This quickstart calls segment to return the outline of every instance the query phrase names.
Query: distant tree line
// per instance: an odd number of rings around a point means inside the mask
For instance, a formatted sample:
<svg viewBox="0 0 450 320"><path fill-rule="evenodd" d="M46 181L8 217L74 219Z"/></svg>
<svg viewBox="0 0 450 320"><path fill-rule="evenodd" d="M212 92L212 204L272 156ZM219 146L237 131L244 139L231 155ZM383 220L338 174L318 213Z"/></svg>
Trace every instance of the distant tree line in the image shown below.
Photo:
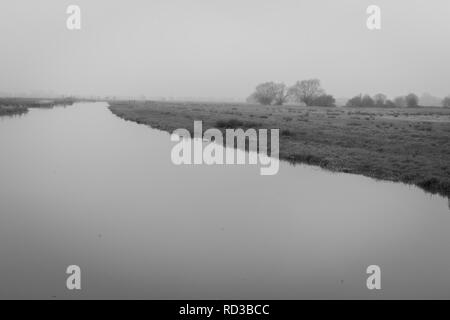
<svg viewBox="0 0 450 320"><path fill-rule="evenodd" d="M284 83L266 82L258 85L253 93L248 97L247 102L258 103L264 105L282 105L288 102L302 103L308 106L331 107L335 107L336 100L332 95L326 94L322 87L319 79L309 79L307 80L297 81L293 86L287 87ZM380 93L373 96L360 94L348 100L346 104L347 107L382 107L386 108L419 107L419 98L415 93L410 93L404 96L397 97L392 100L388 99L386 95ZM442 100L442 107L450 107L450 95Z"/></svg>
<svg viewBox="0 0 450 320"><path fill-rule="evenodd" d="M352 98L348 100L346 106L351 107L384 107L388 108L401 107L419 107L419 98L416 94L412 93L405 96L400 96L393 99L395 100L389 100L386 95L380 93L372 97L369 95L359 95Z"/></svg>
<svg viewBox="0 0 450 320"><path fill-rule="evenodd" d="M346 106L351 107L383 107L390 108L415 107L419 107L419 98L415 93L411 93L405 96L401 96L397 97L392 100L387 99L386 95L382 94L377 94L372 97L369 95L359 95L352 98L348 100ZM450 107L450 95L442 99L442 107Z"/></svg>
<svg viewBox="0 0 450 320"><path fill-rule="evenodd" d="M296 82L292 87L288 87L283 83L268 82L260 84L256 87L255 92L246 100L250 102L256 102L265 105L282 105L289 101L306 104L308 106L335 107L335 100L333 96L326 94L320 83L320 80L316 79L309 79Z"/></svg>

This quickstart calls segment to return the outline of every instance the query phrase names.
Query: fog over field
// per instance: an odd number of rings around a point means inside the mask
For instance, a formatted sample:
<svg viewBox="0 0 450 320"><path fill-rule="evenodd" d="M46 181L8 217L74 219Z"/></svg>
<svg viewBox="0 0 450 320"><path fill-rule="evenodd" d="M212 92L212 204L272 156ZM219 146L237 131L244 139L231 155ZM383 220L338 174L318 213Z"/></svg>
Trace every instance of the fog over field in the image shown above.
<svg viewBox="0 0 450 320"><path fill-rule="evenodd" d="M289 319L280 300L321 299L450 299L450 0L40 0L0 0L0 299L80 300L85 299L155 299L166 319L243 317ZM270 306L270 314L257 313L257 307ZM328 309L336 315L336 308L315 308L314 312ZM229 312L230 305L239 309L238 313ZM160 311L151 305L145 312Z"/></svg>
<svg viewBox="0 0 450 320"><path fill-rule="evenodd" d="M204 0L187 1L175 0L130 1L82 0L74 1L58 0L32 1L3 1L0 5L0 36L3 43L0 55L0 90L2 94L60 94L165 97L188 97L224 99L245 99L257 83L271 80L292 83L300 79L319 78L328 92L336 97L351 97L361 92L372 94L382 92L391 97L412 92L420 94L427 92L440 98L449 94L450 72L450 48L448 44L450 5L449 0L414 1L408 0L386 1L346 0L342 1L260 0L230 0L226 1ZM66 7L71 4L78 4L82 11L82 30L70 33L66 27ZM378 31L369 31L366 26L366 8L372 4L380 5L382 12L382 28Z"/></svg>

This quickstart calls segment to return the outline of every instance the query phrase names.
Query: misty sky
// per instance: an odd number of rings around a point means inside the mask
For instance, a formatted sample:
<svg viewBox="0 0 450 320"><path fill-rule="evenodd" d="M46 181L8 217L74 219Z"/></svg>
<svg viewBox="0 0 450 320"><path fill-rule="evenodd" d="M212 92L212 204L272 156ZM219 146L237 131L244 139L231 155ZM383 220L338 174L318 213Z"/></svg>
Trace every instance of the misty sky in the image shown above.
<svg viewBox="0 0 450 320"><path fill-rule="evenodd" d="M438 96L450 95L450 0L341 0L127 0L39 0L2 0L0 4L0 94L46 92L58 94L84 94L130 96L204 97L245 99L259 82L280 81L290 85L299 79L319 78L327 92L337 97L347 97L362 93L376 94L381 91L391 97L412 92L429 92ZM80 5L82 12L82 31L69 31L66 27L66 7L71 4ZM366 7L371 4L379 5L382 10L382 30L370 32L366 26Z"/></svg>

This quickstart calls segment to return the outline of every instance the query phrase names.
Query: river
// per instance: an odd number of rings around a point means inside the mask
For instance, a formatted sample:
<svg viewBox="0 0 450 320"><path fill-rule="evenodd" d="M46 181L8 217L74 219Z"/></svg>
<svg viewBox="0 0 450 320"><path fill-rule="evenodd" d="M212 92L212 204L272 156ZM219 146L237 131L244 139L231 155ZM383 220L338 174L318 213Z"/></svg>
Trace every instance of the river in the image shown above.
<svg viewBox="0 0 450 320"><path fill-rule="evenodd" d="M261 177L258 166L245 165L225 166L174 166L169 158L173 144L168 133L119 119L109 111L106 103L78 103L72 106L49 109L33 109L20 117L0 117L0 298L59 299L102 298L173 299L219 299L386 298L450 298L450 214L447 198L428 194L417 188L398 183L384 182L356 175L331 173L315 167L281 162L278 175ZM66 268L70 265L80 265L82 289L77 291L66 290ZM368 290L366 269L370 264L381 267L381 290Z"/></svg>

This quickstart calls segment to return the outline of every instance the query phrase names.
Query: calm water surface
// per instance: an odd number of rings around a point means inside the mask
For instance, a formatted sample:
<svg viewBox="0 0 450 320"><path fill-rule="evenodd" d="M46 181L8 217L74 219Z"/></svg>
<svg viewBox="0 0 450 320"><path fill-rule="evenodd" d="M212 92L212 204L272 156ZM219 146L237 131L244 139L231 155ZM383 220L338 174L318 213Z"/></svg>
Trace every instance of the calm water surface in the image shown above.
<svg viewBox="0 0 450 320"><path fill-rule="evenodd" d="M171 143L169 134L117 118L107 108L105 103L81 103L70 107L45 110L33 109L25 116L0 119L0 298L96 298L209 299L232 298L241 299L362 298L450 298L450 212L447 199L427 194L414 187L345 174L334 174L309 166L293 166L282 162L277 176L259 176L259 166L174 166L170 159ZM74 292L66 290L66 267L72 264L80 265L82 272L82 291ZM382 291L366 290L366 267L372 264L380 265L382 273Z"/></svg>

